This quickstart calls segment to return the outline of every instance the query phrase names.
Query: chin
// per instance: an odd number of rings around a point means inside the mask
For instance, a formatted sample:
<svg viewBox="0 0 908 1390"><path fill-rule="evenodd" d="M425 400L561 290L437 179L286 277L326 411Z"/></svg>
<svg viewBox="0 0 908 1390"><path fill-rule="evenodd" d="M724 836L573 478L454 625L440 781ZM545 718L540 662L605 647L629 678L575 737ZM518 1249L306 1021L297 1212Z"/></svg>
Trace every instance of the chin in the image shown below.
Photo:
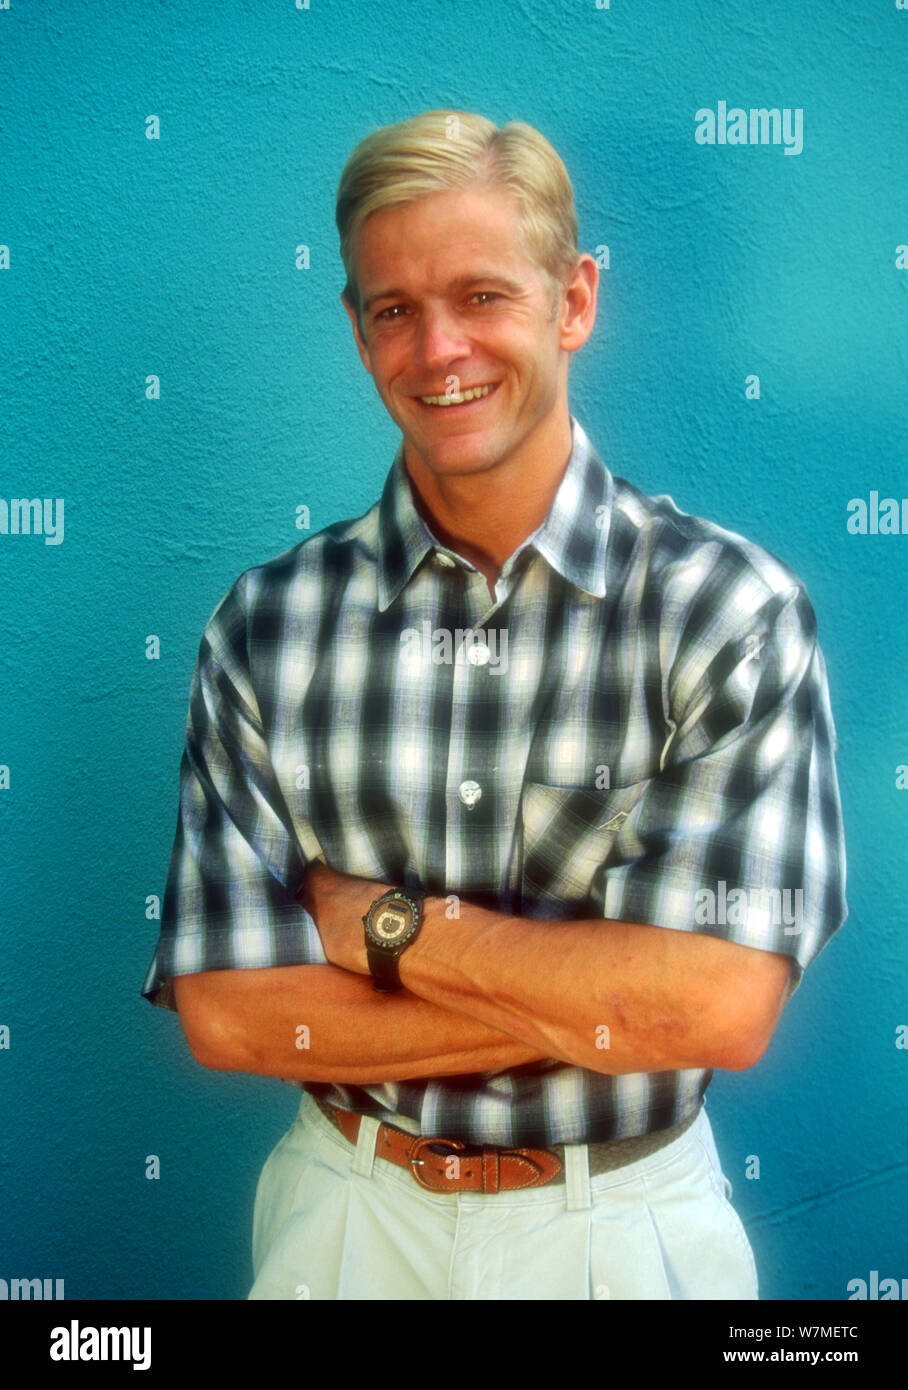
<svg viewBox="0 0 908 1390"><path fill-rule="evenodd" d="M473 463L477 465L506 451L504 447L498 430L487 428L483 430L466 431L460 434L438 435L422 432L416 437L410 436L411 446L427 459L436 459L442 464Z"/></svg>
<svg viewBox="0 0 908 1390"><path fill-rule="evenodd" d="M461 475L483 471L492 466L497 459L497 451L488 446L476 445L458 450L437 450L430 448L419 452L429 468L436 473L451 476Z"/></svg>

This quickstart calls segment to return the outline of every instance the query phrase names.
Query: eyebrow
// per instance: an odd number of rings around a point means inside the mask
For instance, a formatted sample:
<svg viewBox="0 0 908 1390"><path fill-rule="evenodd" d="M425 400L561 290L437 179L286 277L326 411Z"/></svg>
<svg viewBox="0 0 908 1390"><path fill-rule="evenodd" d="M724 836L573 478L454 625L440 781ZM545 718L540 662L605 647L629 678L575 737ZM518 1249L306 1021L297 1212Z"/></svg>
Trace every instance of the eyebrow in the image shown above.
<svg viewBox="0 0 908 1390"><path fill-rule="evenodd" d="M498 287L513 295L524 291L525 286L498 273L480 274L471 273L449 281L446 287L446 293L458 293L480 284ZM407 299L411 297L406 291L391 288L379 291L371 295L364 301L363 312L368 313L376 303L386 299Z"/></svg>

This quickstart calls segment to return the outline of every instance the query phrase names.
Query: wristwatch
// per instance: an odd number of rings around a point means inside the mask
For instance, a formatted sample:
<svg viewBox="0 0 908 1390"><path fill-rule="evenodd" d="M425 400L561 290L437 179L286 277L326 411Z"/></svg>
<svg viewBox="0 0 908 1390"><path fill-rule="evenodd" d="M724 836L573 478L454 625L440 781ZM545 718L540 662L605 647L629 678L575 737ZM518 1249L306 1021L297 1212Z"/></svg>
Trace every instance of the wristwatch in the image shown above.
<svg viewBox="0 0 908 1390"><path fill-rule="evenodd" d="M403 950L416 938L422 923L423 904L427 894L417 889L401 889L393 888L374 901L363 918L367 958L376 991L384 993L397 991L403 987L399 975L398 962Z"/></svg>

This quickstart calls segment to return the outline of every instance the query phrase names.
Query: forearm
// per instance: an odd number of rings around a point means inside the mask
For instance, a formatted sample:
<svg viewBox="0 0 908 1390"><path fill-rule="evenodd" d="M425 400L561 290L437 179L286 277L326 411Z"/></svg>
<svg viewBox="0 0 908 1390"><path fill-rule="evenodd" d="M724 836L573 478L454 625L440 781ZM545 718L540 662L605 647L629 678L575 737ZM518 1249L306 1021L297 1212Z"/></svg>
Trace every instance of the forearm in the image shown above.
<svg viewBox="0 0 908 1390"><path fill-rule="evenodd" d="M763 1054L783 1005L790 965L789 958L700 933L606 919L547 921L512 916L459 900L457 914L450 915L446 898L431 896L425 900L422 927L399 957L400 980L410 993L445 1010L464 1015L525 1045L534 1054L605 1074L749 1067ZM354 975L369 976L369 967L361 923L364 912L384 886L315 864L308 872L300 900L316 921L328 960Z"/></svg>
<svg viewBox="0 0 908 1390"><path fill-rule="evenodd" d="M766 1046L780 1012L789 966L788 958L696 933L610 920L547 922L512 917L463 903L459 919L445 919L438 899L430 901L423 930L401 957L400 974L404 986L418 996L502 1030L549 1057L606 1074L667 1071L706 1067L738 1069L754 1064Z"/></svg>
<svg viewBox="0 0 908 1390"><path fill-rule="evenodd" d="M373 990L371 979L330 965L312 965L250 970L225 970L175 978L175 999L193 1055L203 1065L219 1070L247 1072L291 1080L364 1084L506 1069L542 1059L545 1054L480 1020L404 991L386 996Z"/></svg>

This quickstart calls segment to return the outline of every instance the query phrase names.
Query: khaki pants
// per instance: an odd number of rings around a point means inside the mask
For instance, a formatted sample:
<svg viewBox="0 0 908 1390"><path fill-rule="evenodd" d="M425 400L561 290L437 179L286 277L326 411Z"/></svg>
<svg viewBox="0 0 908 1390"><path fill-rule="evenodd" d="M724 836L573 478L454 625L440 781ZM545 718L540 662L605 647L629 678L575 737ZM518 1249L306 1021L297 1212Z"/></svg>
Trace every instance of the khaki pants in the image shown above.
<svg viewBox="0 0 908 1390"><path fill-rule="evenodd" d="M256 1192L253 1235L254 1284L249 1299L394 1300L513 1300L758 1299L757 1279L752 1252L740 1220L728 1201L731 1189L723 1175L705 1110L680 1138L646 1159L590 1179L585 1144L565 1149L565 1183L522 1192L432 1194L419 1187L408 1172L374 1156L376 1120L363 1119L356 1148L347 1143L304 1092L298 1116L265 1163Z"/></svg>

